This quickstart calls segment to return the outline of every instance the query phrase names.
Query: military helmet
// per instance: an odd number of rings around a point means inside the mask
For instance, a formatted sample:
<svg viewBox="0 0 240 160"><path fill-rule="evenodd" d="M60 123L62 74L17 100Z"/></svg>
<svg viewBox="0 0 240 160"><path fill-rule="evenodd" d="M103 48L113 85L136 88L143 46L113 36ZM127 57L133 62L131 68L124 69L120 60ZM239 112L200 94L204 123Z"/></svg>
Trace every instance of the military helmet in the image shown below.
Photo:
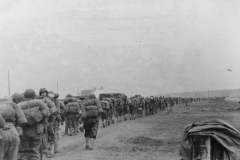
<svg viewBox="0 0 240 160"><path fill-rule="evenodd" d="M39 95L41 95L41 93L46 92L48 95L48 92L46 88L41 88L39 91Z"/></svg>
<svg viewBox="0 0 240 160"><path fill-rule="evenodd" d="M24 98L23 95L19 94L20 93L15 93L12 97L12 101L17 104L22 101L23 101Z"/></svg>
<svg viewBox="0 0 240 160"><path fill-rule="evenodd" d="M72 96L71 94L67 94L66 97L67 98L73 97Z"/></svg>
<svg viewBox="0 0 240 160"><path fill-rule="evenodd" d="M36 95L35 91L32 89L27 89L24 93L24 98L29 98L34 99Z"/></svg>

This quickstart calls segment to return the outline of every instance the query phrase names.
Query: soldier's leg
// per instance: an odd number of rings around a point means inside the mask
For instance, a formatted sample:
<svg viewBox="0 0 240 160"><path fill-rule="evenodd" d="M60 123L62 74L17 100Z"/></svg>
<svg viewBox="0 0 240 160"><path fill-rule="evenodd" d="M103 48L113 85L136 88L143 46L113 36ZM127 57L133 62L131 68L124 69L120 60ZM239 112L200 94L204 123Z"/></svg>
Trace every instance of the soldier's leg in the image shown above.
<svg viewBox="0 0 240 160"><path fill-rule="evenodd" d="M30 150L31 148L33 152L29 154L29 159L32 160L39 160L40 155L39 150L40 152L40 147L42 143L42 134L38 135L39 134L34 134L36 135L31 135L30 140L30 145L29 143Z"/></svg>
<svg viewBox="0 0 240 160"><path fill-rule="evenodd" d="M102 123L104 129L106 125L106 110L104 110L104 111L101 115Z"/></svg>
<svg viewBox="0 0 240 160"><path fill-rule="evenodd" d="M73 122L74 134L77 135L78 131L78 126L77 119L78 118L74 117Z"/></svg>
<svg viewBox="0 0 240 160"><path fill-rule="evenodd" d="M67 116L64 117L65 121L65 135L68 135L68 121Z"/></svg>
<svg viewBox="0 0 240 160"><path fill-rule="evenodd" d="M30 135L29 137L28 132L29 132L26 128L25 126L23 129L23 135L20 136L20 142L19 149L19 153L18 158L19 156L18 160L28 160L29 158L29 153L27 151L29 150L30 140ZM0 155L1 157L1 153Z"/></svg>
<svg viewBox="0 0 240 160"><path fill-rule="evenodd" d="M99 125L97 120L95 121L93 121L91 128L90 141L90 145L89 149L93 149L94 142L96 138L98 130L98 125Z"/></svg>
<svg viewBox="0 0 240 160"><path fill-rule="evenodd" d="M119 109L119 117L120 121L119 119L120 123L122 120L122 109Z"/></svg>
<svg viewBox="0 0 240 160"><path fill-rule="evenodd" d="M167 114L171 113L170 112L170 104L167 104Z"/></svg>
<svg viewBox="0 0 240 160"><path fill-rule="evenodd" d="M12 132L10 132L9 135L10 140L12 140L7 144L9 145L8 152L6 155L5 160L17 160L17 158L19 147L20 141L19 136Z"/></svg>
<svg viewBox="0 0 240 160"><path fill-rule="evenodd" d="M7 137L8 136L5 136L2 129L0 129L0 160L3 160L7 152L8 148L8 142L9 144Z"/></svg>
<svg viewBox="0 0 240 160"><path fill-rule="evenodd" d="M52 138L55 138L51 141L50 146L50 154L47 156L50 158L54 156L56 150L57 153L58 151L58 142L59 138L58 133L58 123L54 123L56 124L53 124L54 129L53 127L53 133L54 137ZM75 120L73 118L72 116L72 120Z"/></svg>
<svg viewBox="0 0 240 160"><path fill-rule="evenodd" d="M56 124L54 132L55 132L54 135L55 133L55 138L54 149L54 153L59 153L59 144L58 146L59 142L59 136L60 138L59 131L59 126ZM76 127L78 127L77 125ZM75 131L75 133L76 133L76 132Z"/></svg>
<svg viewBox="0 0 240 160"><path fill-rule="evenodd" d="M74 123L73 120L72 116L68 116L67 119L67 124L69 131L69 132L68 136L72 136L73 134L73 126L74 128L73 123Z"/></svg>
<svg viewBox="0 0 240 160"><path fill-rule="evenodd" d="M126 116L127 114L127 110L126 106L124 106L123 111L123 117L125 122L127 120Z"/></svg>

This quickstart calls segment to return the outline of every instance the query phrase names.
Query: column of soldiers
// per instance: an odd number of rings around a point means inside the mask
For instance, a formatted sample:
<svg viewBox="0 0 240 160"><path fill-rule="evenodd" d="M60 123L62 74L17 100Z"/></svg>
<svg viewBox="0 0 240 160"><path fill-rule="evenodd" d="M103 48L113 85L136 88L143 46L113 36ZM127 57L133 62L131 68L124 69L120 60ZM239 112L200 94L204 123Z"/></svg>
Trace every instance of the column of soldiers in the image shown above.
<svg viewBox="0 0 240 160"><path fill-rule="evenodd" d="M65 134L71 136L79 134L79 129L82 133L85 129L86 149L93 150L93 145L97 135L98 125L101 120L103 128L115 123L115 119L118 122L129 120L133 120L139 117L153 115L161 111L167 110L167 114L170 114L174 105L190 103L200 101L206 101L206 98L198 98L163 97L155 97L153 96L145 98L139 95L136 95L129 98L120 95L116 96L112 95L106 96L98 100L96 99L95 95L90 95L90 101L81 101L70 95L66 95L64 102L62 102L58 99L59 95L47 90L46 88L41 88L39 91L39 95L36 95L35 91L31 89L26 90L23 94L14 94L11 100L0 101L0 137L6 141L0 141L0 160L38 160L45 157L52 158L59 150L60 125L65 121ZM89 118L81 116L81 111L86 110L87 107L92 101L99 106L97 115L93 118ZM7 117L1 111L6 105L14 111L12 115ZM13 136L10 132L15 134Z"/></svg>

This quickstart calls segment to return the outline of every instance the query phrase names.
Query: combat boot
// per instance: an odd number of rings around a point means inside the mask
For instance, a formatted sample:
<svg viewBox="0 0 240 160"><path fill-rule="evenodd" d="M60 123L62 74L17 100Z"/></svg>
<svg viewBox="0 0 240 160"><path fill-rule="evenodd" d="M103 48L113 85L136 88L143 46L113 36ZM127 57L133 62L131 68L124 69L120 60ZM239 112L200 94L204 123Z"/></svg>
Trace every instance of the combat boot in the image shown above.
<svg viewBox="0 0 240 160"><path fill-rule="evenodd" d="M68 136L72 136L73 134L73 128L71 128L73 127L69 128L70 132L68 135Z"/></svg>
<svg viewBox="0 0 240 160"><path fill-rule="evenodd" d="M77 135L78 131L78 127L77 125L74 129L74 135Z"/></svg>

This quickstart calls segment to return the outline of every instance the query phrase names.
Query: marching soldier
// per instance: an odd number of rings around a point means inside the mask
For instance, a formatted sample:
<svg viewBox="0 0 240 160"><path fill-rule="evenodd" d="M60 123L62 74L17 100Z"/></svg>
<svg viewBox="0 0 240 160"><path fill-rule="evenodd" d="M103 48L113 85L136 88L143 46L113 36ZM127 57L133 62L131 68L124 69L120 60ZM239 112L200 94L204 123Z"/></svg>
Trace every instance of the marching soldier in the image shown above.
<svg viewBox="0 0 240 160"><path fill-rule="evenodd" d="M56 111L50 114L47 124L47 136L48 142L50 145L50 150L51 151L47 152L47 157L50 158L54 157L54 154L59 152L58 147L59 147L58 144L59 137L58 133L59 129L59 126L61 122L61 115L59 114L60 112L60 102L59 104L59 108L56 107L54 99L48 95L48 92L46 88L41 88L39 91L40 99L41 99L46 103L51 103L52 107L57 109L56 110Z"/></svg>
<svg viewBox="0 0 240 160"><path fill-rule="evenodd" d="M121 122L123 111L123 102L124 104L123 100L122 100L120 95L116 98L117 102L117 108L116 106L117 115L117 122Z"/></svg>
<svg viewBox="0 0 240 160"><path fill-rule="evenodd" d="M75 98L69 98L68 101L68 103L65 108L65 112L67 119L67 121L66 121L69 131L70 131L69 136L72 136L73 135L73 131L74 129L74 134L77 135L78 129L78 124L77 126L78 120L78 116L80 109L80 107Z"/></svg>
<svg viewBox="0 0 240 160"><path fill-rule="evenodd" d="M17 160L39 160L40 158L40 148L42 143L42 139L44 127L43 125L44 121L45 118L49 116L49 110L45 103L40 100L35 99L36 94L34 90L30 89L29 89L24 92L24 97L25 101L18 104L28 118L27 117L28 122L27 125L23 126L22 129L23 133L20 137L21 143L20 141L19 152L19 157L21 157ZM29 110L31 110L34 112L29 112ZM30 113L35 113L33 114L28 114ZM35 112L34 108L36 108Z"/></svg>
<svg viewBox="0 0 240 160"><path fill-rule="evenodd" d="M0 137L1 135L0 142L0 160L17 160L19 145L20 143L19 134L21 134L18 129L17 126L24 126L27 122L27 120L23 112L16 103L12 103L10 99L6 99L6 100L0 102ZM22 95L18 94L13 96L16 98L12 101L16 102L19 102L23 100L23 99Z"/></svg>
<svg viewBox="0 0 240 160"><path fill-rule="evenodd" d="M81 122L85 124L82 125L85 130L84 136L86 141L86 144L85 149L88 150L93 150L93 148L94 142L97 136L98 127L100 118L103 111L100 102L95 98L97 97L93 94L92 94L88 97L90 98L89 100L84 102L82 108Z"/></svg>

